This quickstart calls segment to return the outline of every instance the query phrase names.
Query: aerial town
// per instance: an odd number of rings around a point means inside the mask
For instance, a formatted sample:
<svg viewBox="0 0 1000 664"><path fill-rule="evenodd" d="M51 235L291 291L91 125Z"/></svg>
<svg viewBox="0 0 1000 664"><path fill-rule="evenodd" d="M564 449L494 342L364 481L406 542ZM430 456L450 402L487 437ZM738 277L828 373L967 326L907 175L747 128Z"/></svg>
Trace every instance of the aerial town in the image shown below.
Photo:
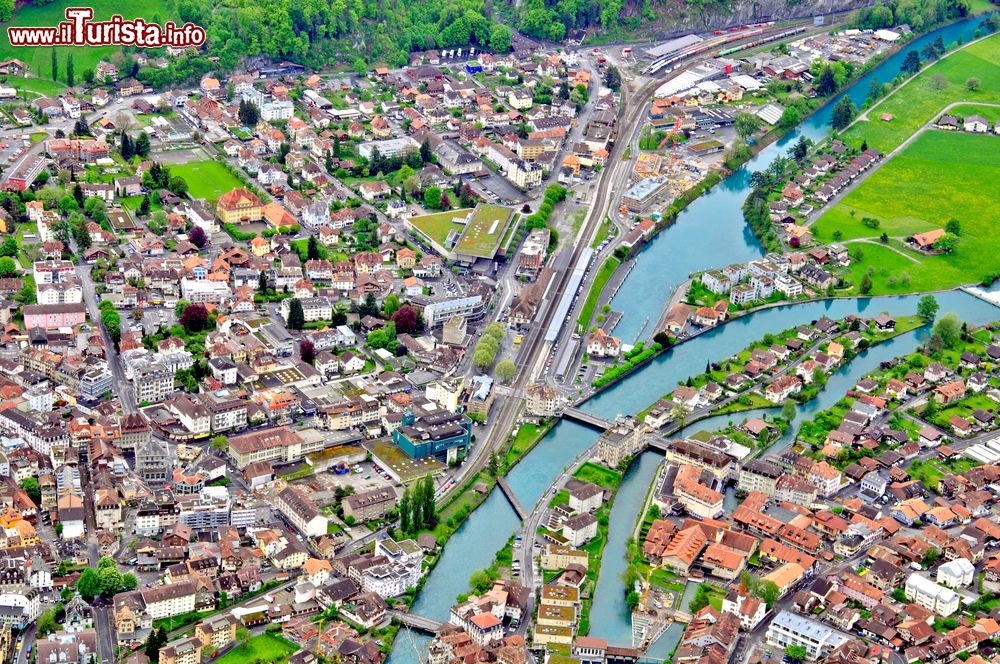
<svg viewBox="0 0 1000 664"><path fill-rule="evenodd" d="M0 370L0 664L1000 664L1000 285L1000 177L1000 9L989 0L799 3L705 2L700 20L656 6L421 1L408 8L341 3L145 1L128 10L97 0L95 18L198 27L204 40L195 46L24 41L23 36L72 17L69 0L0 5L0 12Z"/></svg>

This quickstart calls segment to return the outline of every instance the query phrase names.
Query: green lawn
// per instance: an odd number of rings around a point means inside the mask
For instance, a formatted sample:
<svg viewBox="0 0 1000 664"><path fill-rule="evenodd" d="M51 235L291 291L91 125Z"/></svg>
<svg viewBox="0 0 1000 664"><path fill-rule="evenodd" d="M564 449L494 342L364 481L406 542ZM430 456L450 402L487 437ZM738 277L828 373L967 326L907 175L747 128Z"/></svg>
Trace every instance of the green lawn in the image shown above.
<svg viewBox="0 0 1000 664"><path fill-rule="evenodd" d="M53 27L65 19L64 8L81 5L67 0L58 0L47 5L20 4L12 20L3 24L0 33L0 60L16 58L28 63L30 76L52 80L51 48L11 47L6 28L13 26L28 26ZM165 0L132 0L125 4L117 0L94 0L85 5L93 8L95 13L94 20L107 20L114 14L120 14L127 19L142 17L150 21L158 15L160 22L176 18ZM81 83L83 71L94 67L99 60L109 58L119 47L104 46L100 47L56 47L59 77L65 83L67 55L72 51L77 84ZM33 86L20 86L46 95L53 94L56 89L42 90Z"/></svg>
<svg viewBox="0 0 1000 664"><path fill-rule="evenodd" d="M593 484L607 488L617 487L622 478L620 473L588 461L583 464L574 474L574 477Z"/></svg>
<svg viewBox="0 0 1000 664"><path fill-rule="evenodd" d="M244 645L236 647L218 659L216 664L242 664L260 659L266 662L278 663L286 661L289 655L295 652L298 648L283 638L269 633L264 633L248 640Z"/></svg>
<svg viewBox="0 0 1000 664"><path fill-rule="evenodd" d="M464 229L464 225L451 221L456 217L463 217L470 212L469 208L412 217L409 222L418 230L443 248L450 231L454 230L459 233Z"/></svg>
<svg viewBox="0 0 1000 664"><path fill-rule="evenodd" d="M887 154L954 101L1000 103L1000 33L951 53L925 70L911 82L868 111L868 121L858 122L843 134L843 140L856 146L866 139L869 146ZM980 89L974 92L966 89L966 81L973 76L981 81ZM894 117L891 121L885 122L878 119L886 112Z"/></svg>
<svg viewBox="0 0 1000 664"><path fill-rule="evenodd" d="M472 217L466 227L465 232L455 248L457 253L486 258L492 258L512 216L512 209L501 206L481 204L476 207Z"/></svg>
<svg viewBox="0 0 1000 664"><path fill-rule="evenodd" d="M596 274L587 298L579 316L578 323L584 331L588 329L602 292L607 283L620 263L618 259L612 256L605 261L597 274Z"/></svg>
<svg viewBox="0 0 1000 664"><path fill-rule="evenodd" d="M213 161L199 161L170 166L171 174L182 177L187 181L190 195L194 198L204 198L210 201L214 202L223 194L232 189L243 187L243 183L220 163Z"/></svg>
<svg viewBox="0 0 1000 664"><path fill-rule="evenodd" d="M852 260L851 279L857 289L866 270L872 269L873 294L898 293L948 288L962 284L979 282L983 277L1000 269L1000 238L995 231L995 203L1000 197L1000 140L996 136L928 131L852 191L813 225L814 235L828 242L839 230L844 240L871 238L876 243L848 244L854 255L860 247L864 258ZM951 218L961 223L961 240L953 254L925 255L902 248L902 243L894 240L891 248L878 243L882 232L900 240L914 233L943 228ZM873 230L860 222L865 216L879 219L879 227Z"/></svg>

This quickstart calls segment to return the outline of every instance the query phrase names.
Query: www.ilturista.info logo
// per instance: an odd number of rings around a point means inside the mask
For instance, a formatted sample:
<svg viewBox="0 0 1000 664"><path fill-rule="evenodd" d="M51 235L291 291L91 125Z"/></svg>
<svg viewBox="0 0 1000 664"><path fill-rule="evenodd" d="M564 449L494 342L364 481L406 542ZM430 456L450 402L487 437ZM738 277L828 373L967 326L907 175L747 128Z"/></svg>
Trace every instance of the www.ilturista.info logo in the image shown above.
<svg viewBox="0 0 1000 664"><path fill-rule="evenodd" d="M170 21L163 25L149 23L140 18L126 20L120 15L113 15L109 21L92 21L94 13L93 8L81 7L70 7L65 9L66 21L61 22L55 27L9 27L7 31L11 46L132 46L151 48L170 46L183 48L201 46L205 40L205 29L189 22L180 27Z"/></svg>

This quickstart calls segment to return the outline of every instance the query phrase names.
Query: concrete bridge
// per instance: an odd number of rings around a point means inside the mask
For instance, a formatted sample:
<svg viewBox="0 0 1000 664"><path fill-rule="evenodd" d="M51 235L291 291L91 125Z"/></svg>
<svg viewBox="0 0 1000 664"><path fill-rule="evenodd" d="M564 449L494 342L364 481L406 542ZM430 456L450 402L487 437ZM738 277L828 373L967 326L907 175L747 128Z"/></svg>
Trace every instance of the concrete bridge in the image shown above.
<svg viewBox="0 0 1000 664"><path fill-rule="evenodd" d="M388 612L392 617L399 620L401 624L411 629L431 635L436 635L440 629L445 623L426 617L415 614L402 612L393 610Z"/></svg>
<svg viewBox="0 0 1000 664"><path fill-rule="evenodd" d="M600 430L605 431L612 427L612 422L604 418L588 413L577 408L571 406L564 409L562 414L563 418L578 422Z"/></svg>
<svg viewBox="0 0 1000 664"><path fill-rule="evenodd" d="M516 496L503 476L497 478L497 484L501 491L513 508L521 521L525 520L527 516L527 512Z"/></svg>

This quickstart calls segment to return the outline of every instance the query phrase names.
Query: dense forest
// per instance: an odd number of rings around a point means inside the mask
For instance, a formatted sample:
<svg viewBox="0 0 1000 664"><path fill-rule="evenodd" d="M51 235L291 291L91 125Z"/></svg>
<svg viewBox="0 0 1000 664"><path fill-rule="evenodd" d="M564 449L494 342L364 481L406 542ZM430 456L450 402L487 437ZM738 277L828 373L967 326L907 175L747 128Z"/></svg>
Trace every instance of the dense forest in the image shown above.
<svg viewBox="0 0 1000 664"><path fill-rule="evenodd" d="M397 66L405 65L411 52L437 48L475 47L496 52L510 51L511 32L502 22L534 37L556 41L563 39L569 30L595 28L602 31L629 31L639 28L644 21L655 20L669 3L681 2L691 12L716 11L733 5L737 0L520 0L500 0L495 8L492 0L166 0L165 13L206 27L210 48L194 56L173 60L167 69L148 68L132 72L145 83L156 86L193 81L208 71L236 69L245 58L264 57L274 61L290 60L314 69L335 64L347 64L361 73L377 62ZM937 23L967 15L970 0L883 0L856 13L857 27L877 28L908 24L917 32ZM218 63L208 61L208 54L219 57ZM40 5L54 0L34 0Z"/></svg>

